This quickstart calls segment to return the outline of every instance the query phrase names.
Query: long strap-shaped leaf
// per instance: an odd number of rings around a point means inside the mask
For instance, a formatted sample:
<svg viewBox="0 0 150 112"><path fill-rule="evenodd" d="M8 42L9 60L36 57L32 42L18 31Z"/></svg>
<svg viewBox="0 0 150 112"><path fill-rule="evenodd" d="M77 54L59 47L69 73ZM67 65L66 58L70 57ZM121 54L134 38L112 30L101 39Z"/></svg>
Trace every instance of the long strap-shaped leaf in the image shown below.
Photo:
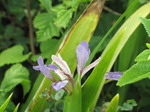
<svg viewBox="0 0 150 112"><path fill-rule="evenodd" d="M83 112L87 112L92 111L96 103L102 88L104 84L104 77L105 73L109 71L111 68L113 64L116 59L122 48L125 44L126 42L135 30L139 25L141 23L139 19L139 17L146 17L150 12L150 3L147 3L147 4L143 6L134 13L121 27L116 33L104 51L101 57L101 61L100 62L89 77L83 86L82 90ZM124 32L123 35L120 33Z"/></svg>
<svg viewBox="0 0 150 112"><path fill-rule="evenodd" d="M103 7L105 0L100 0L102 1L96 0L94 0L87 8L81 16L73 26L69 32L68 33L59 49L58 53L60 53L62 57L63 57L65 61L67 61L69 65L72 72L74 72L74 71L76 67L76 59L75 50L77 45L83 40L89 41L96 27L99 20L99 17ZM43 112L46 107L46 100L39 98L39 96L41 93L45 88L49 88L51 81L50 81L46 78L44 78L39 88L35 94L30 102L30 103L26 109L26 112Z"/></svg>

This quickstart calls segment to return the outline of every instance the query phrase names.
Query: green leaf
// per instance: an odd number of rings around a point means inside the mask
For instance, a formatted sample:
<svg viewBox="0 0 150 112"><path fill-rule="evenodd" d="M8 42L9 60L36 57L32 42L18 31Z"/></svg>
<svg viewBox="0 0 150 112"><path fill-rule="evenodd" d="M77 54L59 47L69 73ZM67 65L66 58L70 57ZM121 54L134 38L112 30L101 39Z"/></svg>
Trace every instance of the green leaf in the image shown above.
<svg viewBox="0 0 150 112"><path fill-rule="evenodd" d="M42 13L36 16L36 18L34 20L34 27L38 28L40 30L36 32L37 36L37 41L41 42L44 41L45 41L52 38L54 36L59 36L59 28L55 25L53 23L55 18L55 14L52 12L53 13L48 14L50 13Z"/></svg>
<svg viewBox="0 0 150 112"><path fill-rule="evenodd" d="M10 94L10 95L6 100L0 107L0 112L4 112L4 111L6 108L12 96L12 94Z"/></svg>
<svg viewBox="0 0 150 112"><path fill-rule="evenodd" d="M39 0L41 4L46 10L50 12L52 7L52 0Z"/></svg>
<svg viewBox="0 0 150 112"><path fill-rule="evenodd" d="M36 16L33 22L34 23L34 27L40 29L42 29L48 26L50 22L51 23L52 23L56 17L55 13L51 12L53 13L41 13Z"/></svg>
<svg viewBox="0 0 150 112"><path fill-rule="evenodd" d="M59 11L57 15L57 18L55 22L56 26L66 28L72 16L73 12L73 10L72 9L66 10L68 9L63 9Z"/></svg>
<svg viewBox="0 0 150 112"><path fill-rule="evenodd" d="M142 20L142 24L143 24L145 29L148 34L149 38L150 36L150 19L140 18L141 22Z"/></svg>
<svg viewBox="0 0 150 112"><path fill-rule="evenodd" d="M145 50L136 57L135 61L138 62L142 61L146 61L150 60L150 49L146 49L148 50Z"/></svg>
<svg viewBox="0 0 150 112"><path fill-rule="evenodd" d="M0 67L5 65L6 64L11 64L25 61L26 60L27 60L31 53L29 53L25 55L22 54L24 49L21 45L17 45L15 46L14 46L5 50L0 53Z"/></svg>
<svg viewBox="0 0 150 112"><path fill-rule="evenodd" d="M43 57L48 58L50 57L50 54L56 53L53 51L56 51L55 48L58 42L58 39L49 39L49 40L42 42L40 46L40 50L42 54Z"/></svg>
<svg viewBox="0 0 150 112"><path fill-rule="evenodd" d="M20 104L18 104L14 110L13 112L18 112L18 109Z"/></svg>
<svg viewBox="0 0 150 112"><path fill-rule="evenodd" d="M11 68L9 68L6 72L3 80L1 84L1 89L5 90L4 91L4 95L5 94L13 89L16 85L21 84L22 84L24 91L24 95L29 91L30 83L29 79L28 79L29 77L29 73L27 69L20 64L14 64L16 65L12 65Z"/></svg>
<svg viewBox="0 0 150 112"><path fill-rule="evenodd" d="M109 105L106 110L106 112L116 112L117 110L119 99L119 94L118 94L115 96L114 97L111 101Z"/></svg>
<svg viewBox="0 0 150 112"><path fill-rule="evenodd" d="M136 82L145 78L146 78L150 77L150 61L143 61L139 62L134 65L128 70L126 72L125 71L123 75L120 79L117 84L118 86L122 86Z"/></svg>
<svg viewBox="0 0 150 112"><path fill-rule="evenodd" d="M150 43L146 43L147 48L149 48L150 50Z"/></svg>

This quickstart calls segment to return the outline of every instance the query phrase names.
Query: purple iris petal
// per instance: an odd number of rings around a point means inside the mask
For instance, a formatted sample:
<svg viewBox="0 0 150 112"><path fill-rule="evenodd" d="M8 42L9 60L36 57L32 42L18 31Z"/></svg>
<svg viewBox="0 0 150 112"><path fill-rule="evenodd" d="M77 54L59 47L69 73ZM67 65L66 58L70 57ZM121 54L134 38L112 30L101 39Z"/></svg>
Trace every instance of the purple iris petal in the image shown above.
<svg viewBox="0 0 150 112"><path fill-rule="evenodd" d="M82 70L83 70L86 63L89 57L90 51L88 44L86 41L82 41L77 47L76 52L77 56L77 60L78 64L77 65L78 73L80 74Z"/></svg>
<svg viewBox="0 0 150 112"><path fill-rule="evenodd" d="M37 66L33 66L33 69L40 71L47 77L51 80L53 81L54 79L51 73L50 72L50 71L47 67L47 65L44 65L44 62L42 57L41 56L37 59L39 60L37 61L39 65Z"/></svg>
<svg viewBox="0 0 150 112"><path fill-rule="evenodd" d="M40 71L40 70L39 66L33 66L33 69L39 71Z"/></svg>
<svg viewBox="0 0 150 112"><path fill-rule="evenodd" d="M118 72L108 72L105 74L105 78L108 79L115 80L119 80L120 78L123 74L124 73Z"/></svg>
<svg viewBox="0 0 150 112"><path fill-rule="evenodd" d="M51 65L47 65L47 67L55 71L56 70L59 68L54 64L49 64Z"/></svg>
<svg viewBox="0 0 150 112"><path fill-rule="evenodd" d="M58 91L66 86L66 84L70 81L66 80L61 80L63 81L54 82L56 83L52 84L53 90L54 88L57 92Z"/></svg>

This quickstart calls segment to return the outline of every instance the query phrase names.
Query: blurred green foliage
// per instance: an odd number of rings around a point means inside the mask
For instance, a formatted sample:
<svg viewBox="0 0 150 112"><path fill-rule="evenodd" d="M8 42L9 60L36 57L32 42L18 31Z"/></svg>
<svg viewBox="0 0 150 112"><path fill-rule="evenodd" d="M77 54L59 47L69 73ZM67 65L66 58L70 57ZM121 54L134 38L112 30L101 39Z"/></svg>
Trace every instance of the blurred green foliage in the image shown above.
<svg viewBox="0 0 150 112"><path fill-rule="evenodd" d="M11 92L17 93L12 98L5 111L10 112L14 110L16 105L20 102L22 106L24 101L26 102L27 97L30 92L31 87L32 89L33 84L37 77L36 73L32 68L38 56L42 56L46 59L50 58L50 54L56 53L56 49L60 45L60 41L64 34L69 30L72 25L77 19L90 1L90 0L30 0L1 0L0 3L0 68L0 105L2 105L6 100ZM133 83L131 86L131 91L127 91L125 102L120 108L123 111L131 111L132 109L136 112L140 111L146 112L150 111L149 105L150 105L149 99L150 94L149 93L150 83L148 79L141 80L142 79L150 76L146 74L149 72L149 54L149 49L143 52L136 58L137 64L133 65L126 73L126 78L124 83L122 78L119 83L122 82L121 86L122 85ZM99 23L90 42L90 48L92 52L93 50L107 32L114 24L122 13L127 9L127 5L131 0L107 0ZM112 82L106 85L105 85L100 98L96 106L95 111L103 110L103 106L104 102L110 101L117 92L117 87L115 86L116 82ZM64 104L64 94L62 94L61 100L58 95L49 97L53 99L48 102L49 108L45 108L45 112L53 111L51 112L61 112ZM145 30L139 30L134 33L142 34L147 32L150 37L150 23L149 18L141 18L142 23L144 26ZM115 29L103 43L103 44L96 56L94 58L101 54L114 34L124 21L122 21L120 25L117 27ZM139 4L141 5L147 2L147 0L139 0ZM150 40L144 34L144 38L143 43ZM137 108L135 101L127 101L128 99L132 99L134 98L139 106ZM31 44L33 45L35 50L35 55L31 50ZM145 44L137 44L143 49L145 48ZM119 70L115 65L112 69L112 71ZM30 33L32 33L34 39L31 43L31 37ZM132 72L136 77L131 78L130 75ZM32 20L32 24L28 23L30 18ZM132 51L138 51L140 48L136 48ZM140 72L136 70L144 67ZM141 81L135 83L134 83L137 79ZM48 97L42 97L44 101ZM32 32L29 27L31 24ZM131 49L129 46L125 49ZM134 60L127 58L132 62ZM146 76L142 76L144 72ZM135 78L140 75L141 77ZM124 55L124 60L126 57ZM45 94L47 95L47 90ZM134 52L131 53L135 54ZM139 72L136 74L134 73ZM119 95L122 96L122 94Z"/></svg>

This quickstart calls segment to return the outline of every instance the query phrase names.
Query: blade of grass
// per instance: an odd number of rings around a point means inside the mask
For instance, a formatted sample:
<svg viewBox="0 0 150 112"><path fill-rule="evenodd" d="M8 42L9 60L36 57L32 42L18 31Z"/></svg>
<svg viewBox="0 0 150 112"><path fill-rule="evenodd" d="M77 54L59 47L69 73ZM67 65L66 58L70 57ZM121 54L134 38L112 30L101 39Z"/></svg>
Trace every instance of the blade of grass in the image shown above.
<svg viewBox="0 0 150 112"><path fill-rule="evenodd" d="M14 93L11 93L4 103L0 106L0 112L4 112L4 111L6 108L13 94Z"/></svg>
<svg viewBox="0 0 150 112"><path fill-rule="evenodd" d="M15 108L13 112L18 112L18 109L20 104L18 104Z"/></svg>
<svg viewBox="0 0 150 112"><path fill-rule="evenodd" d="M117 109L119 101L119 94L118 94L115 96L114 97L111 101L109 105L106 110L106 112L117 112Z"/></svg>

